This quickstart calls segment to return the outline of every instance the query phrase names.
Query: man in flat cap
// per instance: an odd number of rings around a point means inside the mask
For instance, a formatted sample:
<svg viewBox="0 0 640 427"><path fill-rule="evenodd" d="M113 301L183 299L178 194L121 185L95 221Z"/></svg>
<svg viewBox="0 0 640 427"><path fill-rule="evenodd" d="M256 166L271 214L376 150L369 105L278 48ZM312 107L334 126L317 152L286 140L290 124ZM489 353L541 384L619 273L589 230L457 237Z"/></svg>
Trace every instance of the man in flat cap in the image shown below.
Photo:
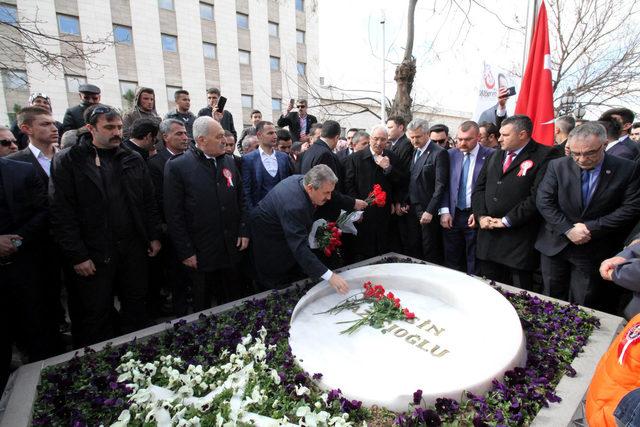
<svg viewBox="0 0 640 427"><path fill-rule="evenodd" d="M79 96L81 100L81 104L67 109L64 116L62 128L62 133L73 129L77 129L85 125L85 121L83 115L84 111L91 105L99 103L101 98L101 91L99 87L91 84L83 84L79 86Z"/></svg>

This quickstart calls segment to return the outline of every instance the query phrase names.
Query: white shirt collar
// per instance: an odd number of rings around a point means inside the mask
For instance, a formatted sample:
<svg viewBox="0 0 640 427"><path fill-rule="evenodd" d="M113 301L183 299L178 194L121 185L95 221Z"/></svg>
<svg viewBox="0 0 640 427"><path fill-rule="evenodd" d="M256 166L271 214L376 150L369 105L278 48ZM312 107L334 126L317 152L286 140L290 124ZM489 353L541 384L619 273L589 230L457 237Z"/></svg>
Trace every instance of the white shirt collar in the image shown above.
<svg viewBox="0 0 640 427"><path fill-rule="evenodd" d="M424 146L420 149L417 150L420 152L420 155L426 151L429 146L429 145L431 142L431 140L429 139Z"/></svg>
<svg viewBox="0 0 640 427"><path fill-rule="evenodd" d="M268 154L263 150L261 146L259 146L258 149L262 158L263 156L270 157L275 157L275 150L270 154Z"/></svg>
<svg viewBox="0 0 640 427"><path fill-rule="evenodd" d="M471 158L475 158L476 157L478 153L480 148L480 144L478 142L475 147L469 153Z"/></svg>
<svg viewBox="0 0 640 427"><path fill-rule="evenodd" d="M36 158L36 159L40 157L45 158L47 157L41 152L41 150L31 143L29 143L28 147Z"/></svg>

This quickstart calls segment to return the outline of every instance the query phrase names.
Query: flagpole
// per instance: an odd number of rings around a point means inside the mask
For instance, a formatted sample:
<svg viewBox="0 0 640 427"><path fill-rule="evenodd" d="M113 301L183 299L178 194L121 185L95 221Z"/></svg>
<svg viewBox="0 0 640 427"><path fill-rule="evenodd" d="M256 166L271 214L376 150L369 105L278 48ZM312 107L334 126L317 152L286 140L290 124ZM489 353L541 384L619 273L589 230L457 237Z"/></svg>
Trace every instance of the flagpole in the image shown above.
<svg viewBox="0 0 640 427"><path fill-rule="evenodd" d="M523 51L523 55L521 71L523 76L525 70L528 58L528 55L535 26L535 22L536 18L540 5L538 0L528 0L527 5L527 15L526 24L525 41Z"/></svg>

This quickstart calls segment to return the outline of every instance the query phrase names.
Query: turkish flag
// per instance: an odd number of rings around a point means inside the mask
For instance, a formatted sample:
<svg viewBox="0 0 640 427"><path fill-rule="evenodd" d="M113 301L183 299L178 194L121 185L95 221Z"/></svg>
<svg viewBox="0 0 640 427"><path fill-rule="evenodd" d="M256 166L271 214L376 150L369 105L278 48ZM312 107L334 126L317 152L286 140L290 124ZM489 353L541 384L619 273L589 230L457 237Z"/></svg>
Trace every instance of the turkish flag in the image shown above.
<svg viewBox="0 0 640 427"><path fill-rule="evenodd" d="M538 15L534 32L530 47L528 60L516 105L515 113L529 116L533 122L533 129L532 138L542 144L552 146L554 142L554 116L550 53L547 16L545 3L542 2Z"/></svg>

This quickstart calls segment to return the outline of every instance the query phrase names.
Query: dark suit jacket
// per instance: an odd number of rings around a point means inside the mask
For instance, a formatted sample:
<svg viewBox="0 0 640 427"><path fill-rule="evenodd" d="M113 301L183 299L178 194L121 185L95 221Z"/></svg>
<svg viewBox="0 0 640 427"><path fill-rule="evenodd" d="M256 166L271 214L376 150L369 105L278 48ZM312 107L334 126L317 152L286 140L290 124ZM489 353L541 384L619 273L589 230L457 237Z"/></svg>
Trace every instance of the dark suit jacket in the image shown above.
<svg viewBox="0 0 640 427"><path fill-rule="evenodd" d="M300 173L304 175L313 167L320 164L324 164L331 168L340 181L343 179L344 173L336 154L335 155L323 139L318 139L309 149L304 152L301 161ZM342 209L349 211L353 209L355 203L355 199L349 196L343 194L337 190L341 186L340 182L336 185L336 189L332 194L332 202L326 204L319 209L318 215L329 220L334 220Z"/></svg>
<svg viewBox="0 0 640 427"><path fill-rule="evenodd" d="M42 182L45 194L49 193L48 192L48 188L49 178L45 171L40 164L36 158L31 150L27 147L6 157L9 159L29 163L33 165L41 182Z"/></svg>
<svg viewBox="0 0 640 427"><path fill-rule="evenodd" d="M198 271L210 272L232 267L238 262L237 237L248 237L248 233L242 191L242 180L232 157L225 155L217 157L217 167L215 172L202 152L195 148L190 148L183 154L175 156L166 163L164 174L164 208L168 231L180 260L185 260L193 255L197 255ZM224 175L231 175L231 183Z"/></svg>
<svg viewBox="0 0 640 427"><path fill-rule="evenodd" d="M23 244L25 248L38 239L46 230L48 223L47 194L46 188L38 177L35 168L31 164L4 158L0 158L0 173L5 200L12 218L2 218L5 223L11 224L11 233L23 236Z"/></svg>
<svg viewBox="0 0 640 427"><path fill-rule="evenodd" d="M483 216L498 218L507 217L512 227L489 230L479 229L476 254L478 259L496 262L516 269L533 270L539 266L538 256L534 248L535 241L541 219L535 204L536 191L549 161L559 155L558 149L547 147L530 140L515 159L504 174L502 170L506 152L501 149L496 150L486 161L479 175L472 197L472 208L477 221ZM523 176L520 166L525 161L531 161L533 164Z"/></svg>
<svg viewBox="0 0 640 427"><path fill-rule="evenodd" d="M354 153L352 149L348 148L347 148L337 152L336 155L339 161L341 166L344 168L346 159L352 154Z"/></svg>
<svg viewBox="0 0 640 427"><path fill-rule="evenodd" d="M414 164L413 162L411 166L408 199L412 208L419 219L424 212L428 212L434 216L436 216L447 188L449 177L449 158L446 150L445 150L437 144L429 141L426 149Z"/></svg>
<svg viewBox="0 0 640 427"><path fill-rule="evenodd" d="M630 160L636 161L640 159L640 145L632 140L628 137L617 143L610 149L606 151L608 154L616 156Z"/></svg>
<svg viewBox="0 0 640 427"><path fill-rule="evenodd" d="M137 153L146 161L148 160L150 155L148 151L140 147L133 142L129 139L124 139L121 145L131 151L133 151Z"/></svg>
<svg viewBox="0 0 640 427"><path fill-rule="evenodd" d="M237 132L235 128L232 114L228 110L223 110L223 115L220 121L220 125L226 130L230 131L234 136L237 141ZM198 117L204 116L213 117L213 111L212 107L208 106L201 109L198 114Z"/></svg>
<svg viewBox="0 0 640 427"><path fill-rule="evenodd" d="M249 212L268 194L263 190L264 177L268 174L262 163L259 149L258 149L242 157L242 175L245 204ZM293 167L287 154L276 150L274 151L278 165L278 171L275 178L279 182L293 174Z"/></svg>
<svg viewBox="0 0 640 427"><path fill-rule="evenodd" d="M276 124L280 127L288 127L292 137L293 143L300 140L301 127L300 126L300 117L297 111L293 111L285 116L280 116ZM304 130L307 135L309 134L311 126L318 122L315 116L307 114L307 125L305 130Z"/></svg>
<svg viewBox="0 0 640 427"><path fill-rule="evenodd" d="M446 191L443 199L442 208L448 208L452 217L454 217L458 199L458 193L464 158L464 154L456 148L448 150L449 160L449 168L450 172L449 177L448 191ZM478 144L479 149L475 159L471 188L475 188L479 174L486 160L495 150Z"/></svg>
<svg viewBox="0 0 640 427"><path fill-rule="evenodd" d="M260 282L270 287L276 287L284 284L295 277L296 270L300 269L310 277L318 278L327 271L327 267L319 260L309 247L308 238L314 219L314 207L303 186L303 175L292 175L282 181L272 189L251 213L251 238L256 268Z"/></svg>
<svg viewBox="0 0 640 427"><path fill-rule="evenodd" d="M584 223L591 232L591 240L586 244L578 245L577 249L583 251L599 261L613 255L619 248L640 214L640 170L635 162L613 156L607 153L604 158L596 188L588 205L583 207L581 188L581 170L569 156L551 161L537 192L536 204L545 221L540 230L535 246L543 255L552 256L557 254L571 243L564 233L571 229L575 223Z"/></svg>
<svg viewBox="0 0 640 427"><path fill-rule="evenodd" d="M69 130L78 129L86 124L83 117L84 111L92 104L80 104L73 107L68 108L65 113L63 120L62 127L62 133L63 133Z"/></svg>
<svg viewBox="0 0 640 427"><path fill-rule="evenodd" d="M160 212L163 223L165 222L164 218L163 199L163 192L164 170L166 162L172 157L172 154L163 146L159 148L157 154L147 160L147 164L154 188L154 193Z"/></svg>

